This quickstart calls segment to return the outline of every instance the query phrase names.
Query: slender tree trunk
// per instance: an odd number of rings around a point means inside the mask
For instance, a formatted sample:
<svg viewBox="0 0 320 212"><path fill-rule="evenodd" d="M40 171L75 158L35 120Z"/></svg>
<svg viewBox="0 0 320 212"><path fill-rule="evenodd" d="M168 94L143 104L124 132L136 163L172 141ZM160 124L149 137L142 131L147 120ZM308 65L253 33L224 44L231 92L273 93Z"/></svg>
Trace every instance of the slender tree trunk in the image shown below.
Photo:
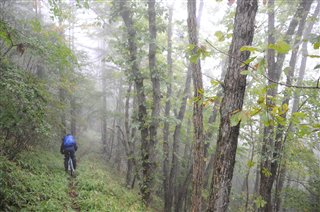
<svg viewBox="0 0 320 212"><path fill-rule="evenodd" d="M182 210L184 201L188 198L187 195L189 194L188 189L190 185L191 181L192 167L192 146L191 148L192 139L187 139L185 142L183 158L181 161L184 161L185 165L183 170L179 172L182 173L179 178L184 178L184 180L177 181L174 190L174 211L178 212ZM189 138L191 134L192 128L192 121L190 118L187 120L187 124L186 137Z"/></svg>
<svg viewBox="0 0 320 212"><path fill-rule="evenodd" d="M164 211L171 211L172 205L172 196L170 195L170 191L169 182L170 180L169 171L169 122L170 121L166 120L164 121L163 136L163 152L164 156L163 167L163 173L164 179L163 183L164 187ZM172 78L173 74L172 67L172 24L173 10L173 6L172 4L169 8L168 26L167 37L168 41L167 46L168 50L167 59L168 71L168 75L167 92L166 96L165 115L165 116L167 120L170 116L171 105L172 87Z"/></svg>
<svg viewBox="0 0 320 212"><path fill-rule="evenodd" d="M291 83L294 73L295 66L298 49L298 45L301 41L303 42L302 47L302 57L299 72L298 85L300 85L304 77L305 70L306 66L307 54L307 41L312 29L315 22L314 21L310 22L304 32L302 41L300 38L302 35L306 19L306 13L300 21L298 30L296 34L296 38L294 46L294 50L291 57L290 64L292 71L288 74L287 83ZM275 193L275 200L274 211L280 211L283 197L282 199L281 195L284 183L286 172L286 161L280 163L280 167L278 169ZM297 112L298 110L299 98L295 92L293 100L292 113ZM320 10L320 2L318 2L317 6L312 16L312 20L316 20ZM287 138L289 133L292 133L293 129L290 124L287 132L283 142L281 151L282 153ZM288 104L290 95L289 93L285 97L283 103ZM280 136L281 132L279 132L278 137Z"/></svg>
<svg viewBox="0 0 320 212"><path fill-rule="evenodd" d="M125 134L125 142L127 142L128 149L127 156L127 164L126 183L126 187L132 189L134 186L134 181L136 173L135 171L136 161L134 153L134 148L135 150L134 143L134 133L130 133L129 120L129 116L130 96L132 87L132 83L129 83L129 85L127 91L125 103L125 116L124 120Z"/></svg>
<svg viewBox="0 0 320 212"><path fill-rule="evenodd" d="M172 158L170 174L169 179L169 193L171 200L172 201L173 201L175 192L175 188L176 178L178 170L179 161L179 157L178 157L181 139L181 125L183 121L185 113L187 106L187 100L190 92L191 76L191 70L189 65L188 68L186 79L185 87L183 92L183 96L180 107L177 117L176 117L179 122L176 124L173 137Z"/></svg>
<svg viewBox="0 0 320 212"><path fill-rule="evenodd" d="M277 175L276 185L275 192L274 210L276 212L280 211L280 210L282 206L282 200L283 198L281 194L282 194L282 191L285 179L286 173L286 162L284 161L282 161L282 163L279 169L279 173Z"/></svg>
<svg viewBox="0 0 320 212"><path fill-rule="evenodd" d="M61 136L62 138L65 134L66 136L67 130L67 125L65 113L64 109L62 109L61 114ZM62 104L65 104L65 92L61 87L59 93L60 96L60 100Z"/></svg>
<svg viewBox="0 0 320 212"><path fill-rule="evenodd" d="M107 99L106 95L107 96L106 92L107 92L106 84L106 80L104 72L105 71L104 69L101 75L102 87L102 108L101 115L101 137L103 149L103 153L106 154L108 153L107 146L107 122L106 118L107 110Z"/></svg>
<svg viewBox="0 0 320 212"><path fill-rule="evenodd" d="M269 159L263 161L261 165L261 173L260 194L267 203L264 208L258 209L261 211L272 211L271 192L275 178L278 165L278 160L279 152L282 148L282 138L283 126L279 127L277 133L274 128L275 127L271 125L265 128L264 133L264 142L262 150L263 155L269 155L272 157L272 161ZM287 33L287 42L290 43L295 30L298 24L300 19L304 20L307 14L313 1L306 0L302 0L293 18L290 23ZM268 76L276 82L278 82L280 78L281 72L285 56L284 54L278 54L277 59L277 63L273 62L275 61L274 52L272 54L271 50L268 50ZM268 43L274 43L274 39L272 34L274 31L274 2L269 0L269 10L270 8L269 17L269 35ZM277 94L278 85L275 85L267 91L268 97L275 97ZM290 61L290 65L294 67L296 58L295 50L293 50L292 56ZM290 72L292 73L288 73L287 83L291 83L293 71ZM267 105L274 105L272 98L267 98ZM289 99L287 98L283 103L288 105ZM299 26L298 32L302 31L303 27ZM272 152L271 147L274 147L275 151ZM274 136L276 132L276 140L274 141ZM269 85L275 84L269 81ZM267 171L271 174L266 174ZM272 108L268 109L272 111ZM268 157L262 157L267 159ZM289 70L293 70L292 68Z"/></svg>
<svg viewBox="0 0 320 212"><path fill-rule="evenodd" d="M251 45L253 39L255 18L258 6L257 0L238 0L235 18L234 30L232 42L229 51L229 60L228 67L224 82L224 96L221 103L220 112L221 116L220 121L219 133L216 150L214 164L214 168L210 192L208 211L227 211L228 206L234 167L238 136L239 135L240 123L235 126L230 126L230 118L234 113L242 110L244 96L246 85L246 76L239 73L243 70L247 70L248 66L243 66L240 61L245 61L250 57L250 52L246 51L240 51L241 46Z"/></svg>
<svg viewBox="0 0 320 212"><path fill-rule="evenodd" d="M76 98L73 93L70 100L71 108L71 113L70 111L71 118L71 134L75 136L77 135L76 126L76 122L77 118L76 117L77 115L76 110L77 112L76 106L77 108L76 102Z"/></svg>
<svg viewBox="0 0 320 212"><path fill-rule="evenodd" d="M214 158L214 154L211 154L206 166L204 174L204 180L203 187L205 190L208 186L210 177L210 173L212 173ZM208 122L209 125L211 125L215 123L218 116L219 110L218 110L220 102L219 101L220 98L222 98L223 92L221 91L219 91L216 96L218 100L218 101L214 103L211 115L210 116ZM210 129L205 133L204 137L207 142L205 145L204 154L206 159L208 159L209 155L208 154L208 150L210 146L210 142L208 141L212 140L213 133L214 129ZM227 70L225 67L225 61L224 59L221 66L223 67L222 70L221 76L220 78L222 82L224 78ZM221 89L223 89L222 86Z"/></svg>
<svg viewBox="0 0 320 212"><path fill-rule="evenodd" d="M249 201L250 190L249 189L249 180L250 172L252 167L250 166L246 167L248 168L247 172L245 176L244 182L242 187L242 191L245 191L246 195L245 207L245 211L249 210L248 209ZM253 131L252 124L250 126L250 131L251 137L250 135L252 146L252 147L250 155L250 161L253 162L254 155L255 149L255 140L253 135Z"/></svg>
<svg viewBox="0 0 320 212"><path fill-rule="evenodd" d="M191 182L192 176L192 166L191 166L188 171L186 176L182 184L178 187L177 192L176 199L175 212L180 212L183 207L183 201L187 198L188 188Z"/></svg>
<svg viewBox="0 0 320 212"><path fill-rule="evenodd" d="M306 68L308 51L307 46L310 39L310 34L314 25L316 22L317 21L313 21L309 23L304 33L303 39L302 50L301 49L302 57L299 72L297 82L298 85L301 85L302 82L304 77ZM299 102L299 96L297 92L294 93L293 107L292 111L295 112L298 110ZM317 6L312 16L312 20L318 20L317 18L319 14L320 8L320 2L318 2Z"/></svg>
<svg viewBox="0 0 320 212"><path fill-rule="evenodd" d="M132 14L127 4L127 0L119 1L120 5L120 13L126 26L126 28L128 35L128 46L130 55L131 71L132 78L134 79L135 87L137 95L138 115L138 119L141 138L141 145L142 167L143 182L141 183L140 190L144 204L148 206L150 202L151 192L150 187L151 180L149 175L151 166L150 160L150 156L148 151L149 143L148 139L149 135L148 125L146 124L148 114L147 113L145 92L144 91L144 82L142 73L140 72L137 60L137 46L135 42L136 36L136 31L133 24Z"/></svg>
<svg viewBox="0 0 320 212"><path fill-rule="evenodd" d="M159 73L156 66L156 33L157 35L156 26L155 0L149 0L148 3L149 30L150 35L149 52L149 64L150 74L152 85L153 103L151 107L152 111L151 118L151 122L149 128L149 134L150 138L145 141L141 146L142 159L143 179L141 190L142 195L145 205L149 206L152 200L152 195L151 195L153 188L155 171L156 169L156 148L157 138L158 118L160 110L160 86Z"/></svg>
<svg viewBox="0 0 320 212"><path fill-rule="evenodd" d="M193 155L192 190L191 207L191 211L201 211L202 203L202 189L204 166L204 150L203 127L203 108L201 100L203 99L203 90L202 75L200 62L199 58L196 63L192 63L190 64L192 72L193 83L194 87L194 99L196 99L193 104L193 118L194 134ZM198 47L198 34L196 14L196 0L188 0L188 18L187 20L188 24L189 44L195 45L193 51L192 49L192 54L196 54Z"/></svg>

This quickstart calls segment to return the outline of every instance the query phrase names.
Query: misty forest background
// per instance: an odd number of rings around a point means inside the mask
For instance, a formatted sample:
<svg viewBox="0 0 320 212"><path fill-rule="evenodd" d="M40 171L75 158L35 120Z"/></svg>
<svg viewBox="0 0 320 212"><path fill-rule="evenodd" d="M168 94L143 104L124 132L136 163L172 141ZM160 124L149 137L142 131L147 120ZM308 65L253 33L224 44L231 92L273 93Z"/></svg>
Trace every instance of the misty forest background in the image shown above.
<svg viewBox="0 0 320 212"><path fill-rule="evenodd" d="M178 1L140 0L0 0L0 211L235 211L319 211L320 205L320 105L319 101L320 77L320 37L319 18L320 2L312 0L184 0ZM63 157L59 151L62 136L69 132L75 136L79 146L77 177L71 178L63 170Z"/></svg>

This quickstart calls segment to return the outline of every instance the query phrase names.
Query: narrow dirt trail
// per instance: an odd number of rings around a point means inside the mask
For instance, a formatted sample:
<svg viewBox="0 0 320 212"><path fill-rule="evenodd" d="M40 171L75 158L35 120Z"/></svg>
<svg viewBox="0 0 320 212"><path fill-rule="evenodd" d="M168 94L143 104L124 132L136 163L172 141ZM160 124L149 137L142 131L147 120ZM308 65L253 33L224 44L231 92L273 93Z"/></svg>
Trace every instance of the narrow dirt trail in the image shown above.
<svg viewBox="0 0 320 212"><path fill-rule="evenodd" d="M68 193L71 199L71 208L75 211L80 212L81 210L79 206L76 201L76 199L78 195L76 189L76 183L77 185L76 178L74 177L69 177Z"/></svg>
<svg viewBox="0 0 320 212"><path fill-rule="evenodd" d="M76 200L78 195L77 190L77 179L76 181L77 171L76 173L75 171L74 176L69 176L68 179L69 180L68 187L68 195L70 196L71 202L71 207L74 211L79 212L81 211L81 209L79 205L77 204ZM76 160L78 165L79 165L80 160L78 157Z"/></svg>

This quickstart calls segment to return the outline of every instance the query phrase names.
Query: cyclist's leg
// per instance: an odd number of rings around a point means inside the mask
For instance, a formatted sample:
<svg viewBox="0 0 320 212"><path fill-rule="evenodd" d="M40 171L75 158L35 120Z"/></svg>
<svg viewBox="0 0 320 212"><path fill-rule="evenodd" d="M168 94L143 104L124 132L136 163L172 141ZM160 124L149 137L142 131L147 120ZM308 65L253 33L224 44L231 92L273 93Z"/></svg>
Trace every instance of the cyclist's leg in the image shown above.
<svg viewBox="0 0 320 212"><path fill-rule="evenodd" d="M71 151L71 156L73 164L74 169L76 169L76 162L75 151Z"/></svg>
<svg viewBox="0 0 320 212"><path fill-rule="evenodd" d="M65 171L68 171L68 157L69 159L68 153L69 152L65 151L64 158L64 165Z"/></svg>

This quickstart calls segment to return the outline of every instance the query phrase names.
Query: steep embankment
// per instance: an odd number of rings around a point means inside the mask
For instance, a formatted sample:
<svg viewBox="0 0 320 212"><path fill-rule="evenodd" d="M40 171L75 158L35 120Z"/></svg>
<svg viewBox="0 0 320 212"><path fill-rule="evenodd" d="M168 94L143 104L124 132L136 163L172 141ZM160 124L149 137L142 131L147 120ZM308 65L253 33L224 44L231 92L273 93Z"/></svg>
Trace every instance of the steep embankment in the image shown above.
<svg viewBox="0 0 320 212"><path fill-rule="evenodd" d="M5 157L0 157L0 211L17 211L21 210L30 211L124 211L144 211L139 199L137 193L128 190L121 186L119 181L112 177L101 160L94 155L82 156L76 178L71 178L64 172L62 156L57 153L36 151L23 153L15 162L8 161Z"/></svg>

